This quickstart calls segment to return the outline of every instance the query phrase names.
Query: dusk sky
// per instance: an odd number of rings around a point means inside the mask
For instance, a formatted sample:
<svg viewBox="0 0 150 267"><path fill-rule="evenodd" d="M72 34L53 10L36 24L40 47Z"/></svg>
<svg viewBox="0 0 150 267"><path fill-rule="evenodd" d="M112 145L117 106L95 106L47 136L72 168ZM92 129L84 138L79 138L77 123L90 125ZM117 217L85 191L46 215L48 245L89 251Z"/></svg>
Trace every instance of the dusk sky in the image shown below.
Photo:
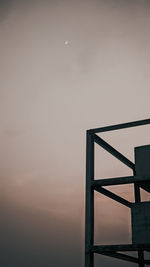
<svg viewBox="0 0 150 267"><path fill-rule="evenodd" d="M85 158L86 130L98 127L125 122L150 118L150 112L149 104L150 94L150 0L145 0L25 0L0 0L0 129L0 226L1 248L0 267L84 267L84 228L85 184ZM131 234L130 211L126 208L103 196L96 194L95 244L118 244L131 242ZM132 129L106 133L101 136L134 162L134 147L150 143L150 125ZM124 176L132 174L130 170L96 145L96 178ZM136 265L101 256L96 256L96 266L131 267ZM130 186L120 187L111 189L127 199L133 200L133 188ZM148 199L146 194L142 193L143 199Z"/></svg>

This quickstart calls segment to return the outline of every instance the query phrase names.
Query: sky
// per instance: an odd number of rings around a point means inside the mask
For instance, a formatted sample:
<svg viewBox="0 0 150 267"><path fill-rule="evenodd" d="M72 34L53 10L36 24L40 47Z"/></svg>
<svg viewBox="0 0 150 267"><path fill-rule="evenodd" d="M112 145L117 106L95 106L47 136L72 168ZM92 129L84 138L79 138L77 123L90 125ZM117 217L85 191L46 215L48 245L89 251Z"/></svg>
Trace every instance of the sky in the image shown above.
<svg viewBox="0 0 150 267"><path fill-rule="evenodd" d="M98 127L125 122L149 118L150 78L150 37L149 33L150 23L150 5L149 0L75 0L42 0L0 0L0 118L0 204L1 216L0 223L1 249L2 253L1 266L6 267L31 267L66 266L79 267L84 266L84 238L85 172L86 130ZM95 194L95 244L104 244L127 243L131 242L131 223L129 210L99 194ZM134 147L149 143L150 126L144 126L133 129L106 133L101 135L106 140L129 158L134 161ZM95 166L95 178L114 177L132 175L130 170L96 145L95 150L96 161ZM132 267L132 264L101 256L96 256L96 266ZM133 188L130 186L120 187L110 189L133 201ZM142 197L147 200L148 196L142 192Z"/></svg>

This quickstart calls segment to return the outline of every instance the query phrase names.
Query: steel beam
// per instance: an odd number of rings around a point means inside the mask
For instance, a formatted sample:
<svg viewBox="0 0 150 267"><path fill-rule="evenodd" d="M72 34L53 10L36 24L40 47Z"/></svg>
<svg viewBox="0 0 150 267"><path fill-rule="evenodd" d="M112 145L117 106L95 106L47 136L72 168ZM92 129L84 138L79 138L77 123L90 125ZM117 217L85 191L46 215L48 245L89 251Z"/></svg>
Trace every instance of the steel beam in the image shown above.
<svg viewBox="0 0 150 267"><path fill-rule="evenodd" d="M85 267L93 267L94 265L94 254L90 251L90 247L93 245L94 241L94 191L91 187L91 181L95 180L94 179L94 140L93 135L92 135L87 132L86 139L86 209L85 228Z"/></svg>
<svg viewBox="0 0 150 267"><path fill-rule="evenodd" d="M94 190L95 190L116 201L126 206L131 208L132 203L104 188L101 186L106 186L124 184L130 184L134 182L135 202L140 202L140 187L141 187L150 193L150 177L140 176L136 176L135 169L135 164L114 148L100 137L95 134L97 133L116 130L139 126L150 124L150 119L145 119L147 120L142 120L131 122L108 126L99 128L91 129L87 131L86 144L86 207L85 230L85 267L94 267L94 253L100 254L113 257L124 260L134 262L139 264L139 267L143 267L147 264L150 264L150 260L144 260L144 251L150 251L150 244L137 244L115 245L108 245L94 246ZM133 170L133 176L120 177L116 178L103 179L99 180L94 180L94 143L96 143L127 166ZM119 252L122 251L138 251L138 258L133 257Z"/></svg>
<svg viewBox="0 0 150 267"><path fill-rule="evenodd" d="M95 134L94 135L94 141L99 145L104 148L104 149L115 157L123 163L133 170L135 170L135 164L133 163L118 151L114 148L101 138Z"/></svg>
<svg viewBox="0 0 150 267"><path fill-rule="evenodd" d="M102 255L111 257L126 261L130 262L139 263L139 262L138 258L132 256L126 255L122 253L114 252L97 252L97 253Z"/></svg>
<svg viewBox="0 0 150 267"><path fill-rule="evenodd" d="M121 252L134 251L141 250L145 251L150 250L150 244L121 244L117 245L96 245L91 248L91 251L95 253L104 252L110 252L123 251Z"/></svg>
<svg viewBox="0 0 150 267"><path fill-rule="evenodd" d="M149 193L150 193L150 181L149 183L145 182L138 183L138 186L141 187L141 188Z"/></svg>
<svg viewBox="0 0 150 267"><path fill-rule="evenodd" d="M97 192L101 193L110 198L122 204L123 205L127 206L127 207L131 208L132 203L121 197L102 187L100 186L95 186L94 188Z"/></svg>
<svg viewBox="0 0 150 267"><path fill-rule="evenodd" d="M140 187L139 188L138 184L135 183L134 186L135 203L137 203L141 202ZM139 263L139 267L145 267L144 258L144 251L140 249L138 249L138 255ZM134 170L134 175L136 174Z"/></svg>
<svg viewBox="0 0 150 267"><path fill-rule="evenodd" d="M127 184L138 183L139 186L143 185L144 182L145 186L150 183L150 177L143 177L131 176L127 176L125 177L110 178L100 179L94 180L91 184L93 187L98 185L101 186L109 186L118 185Z"/></svg>
<svg viewBox="0 0 150 267"><path fill-rule="evenodd" d="M144 120L140 120L131 122L125 123L114 125L103 127L92 129L88 130L89 133L97 133L109 131L118 130L128 128L140 126L150 124L150 119L146 119Z"/></svg>

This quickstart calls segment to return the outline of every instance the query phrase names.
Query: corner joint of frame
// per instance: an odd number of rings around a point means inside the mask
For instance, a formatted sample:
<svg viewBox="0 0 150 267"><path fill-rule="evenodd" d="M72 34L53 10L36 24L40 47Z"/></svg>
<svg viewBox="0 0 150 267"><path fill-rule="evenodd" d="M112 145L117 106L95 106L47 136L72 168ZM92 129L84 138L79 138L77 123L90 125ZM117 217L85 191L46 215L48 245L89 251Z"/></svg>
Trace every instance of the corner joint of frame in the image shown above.
<svg viewBox="0 0 150 267"><path fill-rule="evenodd" d="M87 131L86 129L86 134L91 136L95 136L93 135L95 134L92 129L88 129Z"/></svg>

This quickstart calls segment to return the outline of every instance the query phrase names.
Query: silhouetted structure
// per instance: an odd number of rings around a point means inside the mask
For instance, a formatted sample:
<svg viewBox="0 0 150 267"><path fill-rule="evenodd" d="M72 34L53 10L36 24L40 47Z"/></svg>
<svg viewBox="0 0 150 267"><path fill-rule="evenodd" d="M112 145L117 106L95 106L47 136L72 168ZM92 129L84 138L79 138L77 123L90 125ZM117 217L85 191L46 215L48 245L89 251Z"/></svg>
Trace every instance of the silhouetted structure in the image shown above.
<svg viewBox="0 0 150 267"><path fill-rule="evenodd" d="M150 251L150 202L141 202L140 191L140 187L150 193L150 145L138 147L135 148L135 164L133 163L118 151L106 142L95 133L97 133L139 126L150 124L150 119L143 120L116 125L93 129L87 131L86 142L86 203L85 248L85 267L94 267L94 253L96 253L136 263L141 267L146 265L150 265L150 260L144 260L144 251ZM94 190L130 208L131 209L132 227L132 244L118 245L101 245L95 246L94 243ZM132 176L95 180L94 179L94 143L96 143L134 171ZM134 184L135 203L130 202L106 189L102 186L118 185L123 184ZM138 251L138 258L121 253L130 251Z"/></svg>

